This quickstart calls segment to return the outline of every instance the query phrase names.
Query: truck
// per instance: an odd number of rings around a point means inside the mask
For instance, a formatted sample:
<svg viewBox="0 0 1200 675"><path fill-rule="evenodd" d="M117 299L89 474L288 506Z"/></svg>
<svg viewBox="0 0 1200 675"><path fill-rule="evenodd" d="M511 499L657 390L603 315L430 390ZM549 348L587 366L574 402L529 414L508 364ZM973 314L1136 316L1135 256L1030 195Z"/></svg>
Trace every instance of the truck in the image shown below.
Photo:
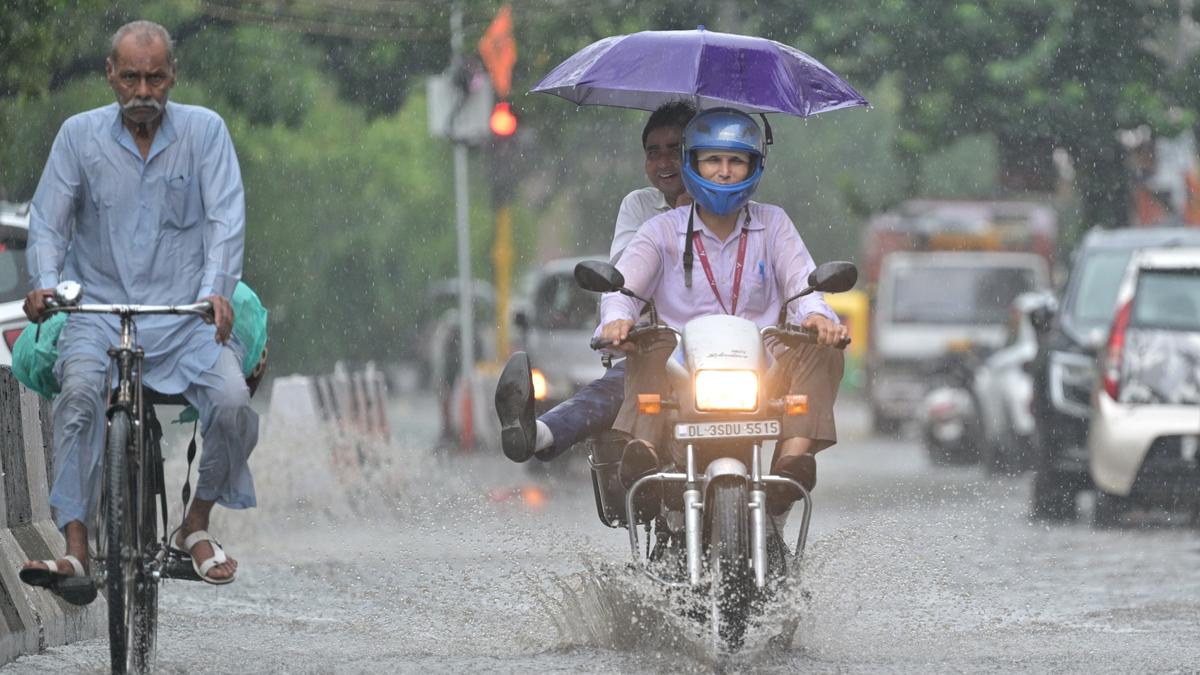
<svg viewBox="0 0 1200 675"><path fill-rule="evenodd" d="M1005 339L1012 301L1023 292L1049 289L1058 222L1053 208L1033 202L1005 201L912 200L872 218L865 231L862 249L872 316L866 362L866 389L877 433L895 433L905 421L913 418L939 367L951 351L967 343L984 352L1000 347Z"/></svg>

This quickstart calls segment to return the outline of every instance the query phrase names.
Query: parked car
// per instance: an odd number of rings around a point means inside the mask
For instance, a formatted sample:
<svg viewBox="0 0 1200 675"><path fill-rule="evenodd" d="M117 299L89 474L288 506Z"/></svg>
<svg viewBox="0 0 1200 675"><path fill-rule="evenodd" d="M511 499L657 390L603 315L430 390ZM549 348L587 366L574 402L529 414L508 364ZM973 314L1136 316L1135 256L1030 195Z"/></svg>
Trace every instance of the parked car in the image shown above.
<svg viewBox="0 0 1200 675"><path fill-rule="evenodd" d="M1052 291L1034 291L1019 295L1011 305L1007 339L1004 345L986 358L974 373L973 389L980 411L982 437L978 442L979 460L987 473L1012 473L1031 468L1034 420L1031 408L1033 393L1033 379L1029 369L1038 354L1038 336L1045 333L1045 326L1053 315L1057 303Z"/></svg>
<svg viewBox="0 0 1200 675"><path fill-rule="evenodd" d="M1117 524L1130 505L1194 510L1200 502L1200 469L1197 453L1200 437L1200 248L1142 249L1133 255L1117 293L1115 317L1099 361L1100 377L1094 393L1094 406L1088 436L1090 474L1097 488L1093 525L1104 528Z"/></svg>
<svg viewBox="0 0 1200 675"><path fill-rule="evenodd" d="M1031 512L1034 517L1051 520L1073 519L1076 515L1075 496L1093 486L1088 471L1087 439L1093 387L1096 379L1095 356L1106 337L1113 315L1119 286L1132 252L1148 247L1200 246L1200 229L1172 227L1116 230L1092 229L1074 253L1071 270L1059 304L1059 310L1039 343L1039 352L1033 367L1034 387L1033 403L1035 460Z"/></svg>
<svg viewBox="0 0 1200 675"><path fill-rule="evenodd" d="M29 276L27 271L25 253L29 222L29 203L20 204L0 201L0 332L3 336L3 345L0 349L0 365L12 365L12 349L21 332L28 322L22 309L24 298L28 291Z"/></svg>
<svg viewBox="0 0 1200 675"><path fill-rule="evenodd" d="M549 261L526 277L523 286L525 298L522 305L514 314L519 340L528 354L533 370L537 414L541 414L574 394L580 387L605 374L598 355L589 348L589 341L599 321L599 307L596 295L580 289L573 276L575 265L584 260L598 260L602 258L565 258Z"/></svg>

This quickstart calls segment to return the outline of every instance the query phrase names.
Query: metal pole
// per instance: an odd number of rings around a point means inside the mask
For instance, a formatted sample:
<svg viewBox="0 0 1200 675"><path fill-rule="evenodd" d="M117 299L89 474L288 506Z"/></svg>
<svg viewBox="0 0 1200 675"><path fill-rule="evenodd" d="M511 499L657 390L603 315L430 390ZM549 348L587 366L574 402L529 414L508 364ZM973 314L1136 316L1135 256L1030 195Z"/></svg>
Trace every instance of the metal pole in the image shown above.
<svg viewBox="0 0 1200 675"><path fill-rule="evenodd" d="M464 429L473 429L473 402L470 397L474 395L474 337L472 277L470 267L470 246L468 172L468 151L465 142L455 139L454 155L457 244L459 282L460 354L460 376L467 385L468 401L462 412L464 417L462 424ZM451 16L452 62L457 66L462 60L462 13L461 2L455 2ZM468 439L474 434L467 434Z"/></svg>

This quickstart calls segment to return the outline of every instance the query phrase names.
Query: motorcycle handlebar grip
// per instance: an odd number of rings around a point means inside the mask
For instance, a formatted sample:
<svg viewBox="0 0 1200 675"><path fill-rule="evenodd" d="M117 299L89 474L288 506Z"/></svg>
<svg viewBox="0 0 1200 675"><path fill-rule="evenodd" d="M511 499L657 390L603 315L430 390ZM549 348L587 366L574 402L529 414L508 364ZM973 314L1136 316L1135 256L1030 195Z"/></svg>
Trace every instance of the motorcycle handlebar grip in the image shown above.
<svg viewBox="0 0 1200 675"><path fill-rule="evenodd" d="M600 350L616 345L612 345L612 341L603 338L593 337L590 341L589 345L592 350Z"/></svg>

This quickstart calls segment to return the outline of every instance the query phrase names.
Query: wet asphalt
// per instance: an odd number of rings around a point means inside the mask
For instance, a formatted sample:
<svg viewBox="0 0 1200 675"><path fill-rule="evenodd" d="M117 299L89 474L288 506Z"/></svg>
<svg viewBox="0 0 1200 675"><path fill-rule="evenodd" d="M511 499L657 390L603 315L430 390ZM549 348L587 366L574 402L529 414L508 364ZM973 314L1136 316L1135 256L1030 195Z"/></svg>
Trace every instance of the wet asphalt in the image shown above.
<svg viewBox="0 0 1200 675"><path fill-rule="evenodd" d="M1200 543L1197 530L1162 520L1147 528L1093 532L1084 497L1078 523L1051 525L1027 520L1029 477L987 478L976 468L932 467L916 441L870 437L862 406L849 399L838 405L842 443L820 456L812 534L802 560L736 655L715 653L697 626L654 584L626 570L629 552L625 531L604 529L597 521L585 462L575 461L550 474L510 463L497 454L436 450L434 408L414 398L392 406L392 442L339 440L334 434L294 434L267 426L253 459L261 508L246 512L221 512L210 529L241 562L238 582L223 588L173 580L162 587L158 667L164 673L591 672L1194 672L1200 663ZM0 673L107 672L107 642L95 639L30 656L0 668ZM182 480L181 443L169 460L169 473Z"/></svg>

